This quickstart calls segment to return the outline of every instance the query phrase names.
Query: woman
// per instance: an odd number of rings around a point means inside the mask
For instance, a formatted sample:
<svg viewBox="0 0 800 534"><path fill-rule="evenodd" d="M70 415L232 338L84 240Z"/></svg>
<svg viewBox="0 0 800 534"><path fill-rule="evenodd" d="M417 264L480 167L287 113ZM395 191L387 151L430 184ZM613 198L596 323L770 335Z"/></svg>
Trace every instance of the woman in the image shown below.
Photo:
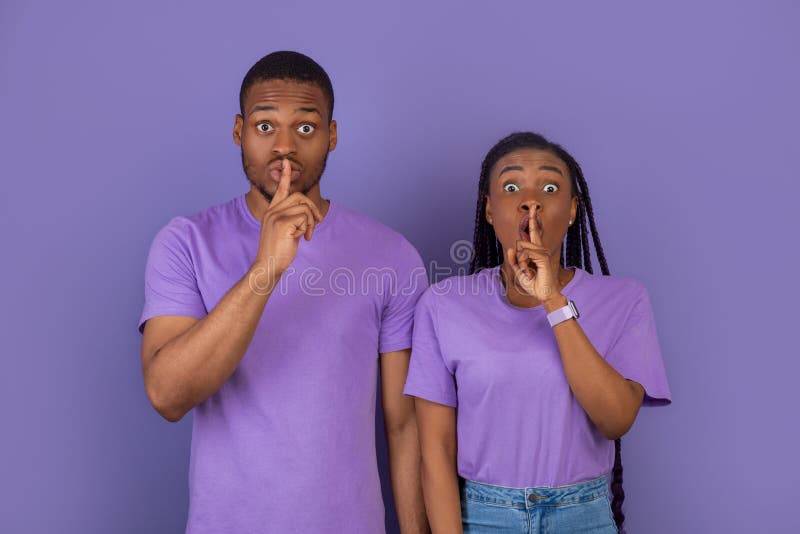
<svg viewBox="0 0 800 534"><path fill-rule="evenodd" d="M429 288L416 307L412 357L404 393L414 396L423 458L423 484L426 507L434 534L465 532L598 532L616 532L622 524L622 475L619 460L619 438L630 429L641 405L671 403L647 291L637 281L610 276L594 220L589 193L579 165L563 148L534 133L513 133L489 150L481 168L471 276L450 278ZM603 275L592 275L587 218ZM609 475L613 468L614 513L608 501Z"/></svg>

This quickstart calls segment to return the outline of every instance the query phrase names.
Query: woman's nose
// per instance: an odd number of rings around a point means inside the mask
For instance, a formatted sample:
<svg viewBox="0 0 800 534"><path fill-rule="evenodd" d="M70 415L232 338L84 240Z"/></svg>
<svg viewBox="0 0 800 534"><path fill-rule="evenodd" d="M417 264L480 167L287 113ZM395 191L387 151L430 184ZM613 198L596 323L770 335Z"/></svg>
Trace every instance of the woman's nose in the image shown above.
<svg viewBox="0 0 800 534"><path fill-rule="evenodd" d="M538 210L542 208L541 204L535 199L530 199L525 201L520 204L520 209L525 212L534 213Z"/></svg>

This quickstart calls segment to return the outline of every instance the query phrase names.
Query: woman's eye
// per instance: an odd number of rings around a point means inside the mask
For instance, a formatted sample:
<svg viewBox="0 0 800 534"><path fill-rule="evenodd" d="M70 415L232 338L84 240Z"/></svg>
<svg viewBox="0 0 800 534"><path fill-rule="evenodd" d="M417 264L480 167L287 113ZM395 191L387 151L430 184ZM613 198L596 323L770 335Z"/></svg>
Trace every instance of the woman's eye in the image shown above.
<svg viewBox="0 0 800 534"><path fill-rule="evenodd" d="M515 184L511 183L508 183L503 186L504 191L509 192L514 192L519 191L519 187Z"/></svg>
<svg viewBox="0 0 800 534"><path fill-rule="evenodd" d="M261 131L262 132L268 132L272 130L273 128L271 124L267 122L261 122L256 125L257 130Z"/></svg>
<svg viewBox="0 0 800 534"><path fill-rule="evenodd" d="M548 184L544 186L543 190L548 193L555 193L559 189L557 185L553 184Z"/></svg>
<svg viewBox="0 0 800 534"><path fill-rule="evenodd" d="M313 125L309 124L302 124L298 129L299 132L306 135L313 133L315 131L315 127Z"/></svg>

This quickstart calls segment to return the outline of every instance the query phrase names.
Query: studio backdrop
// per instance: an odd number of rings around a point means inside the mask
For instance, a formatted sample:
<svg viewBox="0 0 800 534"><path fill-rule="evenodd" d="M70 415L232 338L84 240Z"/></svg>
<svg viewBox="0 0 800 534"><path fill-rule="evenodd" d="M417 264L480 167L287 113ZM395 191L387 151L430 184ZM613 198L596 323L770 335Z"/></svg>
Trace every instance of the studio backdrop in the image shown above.
<svg viewBox="0 0 800 534"><path fill-rule="evenodd" d="M504 135L517 130L536 130L564 145L583 166L611 273L637 278L649 288L674 403L666 408L644 408L623 443L628 531L636 534L799 532L796 385L799 370L797 340L797 163L800 83L797 3L786 1L653 3L631 2L231 2L208 7L192 2L4 2L0 6L0 134L2 273L0 400L0 533L182 533L186 519L191 414L175 425L165 421L151 408L143 387L137 322L143 302L144 265L151 239L170 220L228 200L248 189L232 134L240 81L251 64L271 50L293 49L312 56L332 75L340 137L321 182L324 196L375 218L405 235L418 249L430 272L466 266L456 244L471 240L480 163L487 150ZM389 532L398 532L386 475L385 445L378 419L378 444Z"/></svg>

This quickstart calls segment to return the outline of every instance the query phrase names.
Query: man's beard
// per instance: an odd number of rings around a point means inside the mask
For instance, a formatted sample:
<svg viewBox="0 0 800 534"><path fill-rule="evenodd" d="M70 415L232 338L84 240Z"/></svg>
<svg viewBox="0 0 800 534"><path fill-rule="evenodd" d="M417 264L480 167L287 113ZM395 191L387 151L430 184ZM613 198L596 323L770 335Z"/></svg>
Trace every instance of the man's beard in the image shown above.
<svg viewBox="0 0 800 534"><path fill-rule="evenodd" d="M256 182L252 179L247 171L247 164L246 166L244 155L242 149L241 155L243 170L247 179L253 187L255 187L270 204L275 193L269 193L264 186ZM307 195L309 191L319 184L321 177L325 170L329 152L326 152L322 162L322 165L319 174L305 187L300 191L303 195Z"/></svg>

